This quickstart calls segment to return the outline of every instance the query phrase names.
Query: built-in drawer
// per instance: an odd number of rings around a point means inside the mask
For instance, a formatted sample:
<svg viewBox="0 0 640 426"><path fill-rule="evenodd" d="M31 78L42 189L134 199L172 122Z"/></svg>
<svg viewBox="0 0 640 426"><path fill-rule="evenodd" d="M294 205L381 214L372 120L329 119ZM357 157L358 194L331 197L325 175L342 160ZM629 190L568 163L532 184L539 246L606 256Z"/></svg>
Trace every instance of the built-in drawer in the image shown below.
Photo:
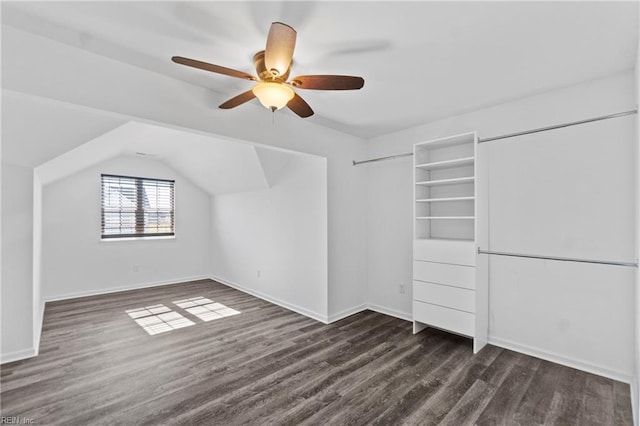
<svg viewBox="0 0 640 426"><path fill-rule="evenodd" d="M444 284L471 289L475 289L476 269L474 266L465 266L414 260L413 265L413 280L423 281L440 284Z"/></svg>
<svg viewBox="0 0 640 426"><path fill-rule="evenodd" d="M413 255L415 260L420 260L461 265L476 266L476 252L474 241L445 240L431 239L418 239L414 240Z"/></svg>
<svg viewBox="0 0 640 426"><path fill-rule="evenodd" d="M413 299L420 301L465 311L471 313L475 313L475 291L444 285L417 281L413 281Z"/></svg>
<svg viewBox="0 0 640 426"><path fill-rule="evenodd" d="M474 337L475 331L475 315L470 313L413 300L413 320L419 322L435 327L472 337Z"/></svg>

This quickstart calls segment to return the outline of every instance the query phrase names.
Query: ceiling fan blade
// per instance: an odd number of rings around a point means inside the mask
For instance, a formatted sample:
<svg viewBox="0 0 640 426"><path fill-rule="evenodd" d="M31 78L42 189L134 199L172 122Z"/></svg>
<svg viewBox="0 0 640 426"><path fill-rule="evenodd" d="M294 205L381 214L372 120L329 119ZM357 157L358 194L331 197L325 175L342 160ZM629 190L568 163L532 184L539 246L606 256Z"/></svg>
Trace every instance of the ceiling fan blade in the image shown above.
<svg viewBox="0 0 640 426"><path fill-rule="evenodd" d="M314 114L313 110L311 108L303 98L296 93L292 99L287 103L287 107L299 116L303 118L307 118Z"/></svg>
<svg viewBox="0 0 640 426"><path fill-rule="evenodd" d="M238 106L251 100L256 97L252 90L249 90L235 97L228 100L220 105L219 104L219 108L224 109L230 109Z"/></svg>
<svg viewBox="0 0 640 426"><path fill-rule="evenodd" d="M177 56L172 57L173 62L184 65L208 71L233 77L249 80L257 80L256 77L244 72L225 67L220 66L196 60Z"/></svg>
<svg viewBox="0 0 640 426"><path fill-rule="evenodd" d="M350 90L361 89L364 85L364 80L362 77L337 75L307 75L305 76L298 76L292 79L291 83L294 87L302 89L327 90Z"/></svg>
<svg viewBox="0 0 640 426"><path fill-rule="evenodd" d="M271 26L268 34L265 52L265 61L266 69L271 72L273 76L282 76L286 74L291 64L296 41L296 31L291 27L285 24L278 22L274 22Z"/></svg>

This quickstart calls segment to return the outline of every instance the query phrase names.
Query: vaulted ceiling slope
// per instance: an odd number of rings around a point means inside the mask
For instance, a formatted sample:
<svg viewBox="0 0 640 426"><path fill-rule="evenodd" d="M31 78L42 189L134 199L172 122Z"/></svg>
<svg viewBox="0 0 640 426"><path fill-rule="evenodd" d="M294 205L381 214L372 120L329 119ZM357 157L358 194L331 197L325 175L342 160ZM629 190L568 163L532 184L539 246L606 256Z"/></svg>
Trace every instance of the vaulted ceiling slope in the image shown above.
<svg viewBox="0 0 640 426"><path fill-rule="evenodd" d="M41 182L45 185L72 175L101 162L124 155L135 156L161 162L170 167L211 195L263 190L268 188L275 183L275 178L295 154L267 148L257 148L250 144L224 140L138 122L127 122L91 140L40 165L36 169Z"/></svg>
<svg viewBox="0 0 640 426"><path fill-rule="evenodd" d="M62 105L56 102L46 102L40 99L3 93L2 100L2 124L1 128L2 144L2 161L30 168L36 167L125 123L126 120L69 105Z"/></svg>
<svg viewBox="0 0 640 426"><path fill-rule="evenodd" d="M2 2L2 24L78 47L85 50L210 89L220 102L251 87L251 83L176 65L169 60L174 55L191 57L253 73L251 58L255 52L264 48L266 34L272 21L286 22L297 29L298 39L294 60L294 74L339 73L364 76L366 82L363 90L350 92L304 91L304 97L314 108L316 115L308 119L318 124L361 137L373 137L495 104L633 68L638 36L638 2L601 2ZM245 108L261 108L255 100L247 105L224 113L241 116Z"/></svg>

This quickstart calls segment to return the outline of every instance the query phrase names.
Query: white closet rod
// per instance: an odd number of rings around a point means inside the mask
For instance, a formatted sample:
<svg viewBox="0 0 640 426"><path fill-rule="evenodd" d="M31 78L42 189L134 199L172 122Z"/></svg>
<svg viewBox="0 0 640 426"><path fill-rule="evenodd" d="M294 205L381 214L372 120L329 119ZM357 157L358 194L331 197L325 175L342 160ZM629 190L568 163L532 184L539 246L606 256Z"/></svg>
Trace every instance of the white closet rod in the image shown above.
<svg viewBox="0 0 640 426"><path fill-rule="evenodd" d="M633 110L617 113L571 122L525 131L494 137L483 139L479 139L477 143L483 143L518 136L541 132L588 123L602 120L620 117L635 114L637 113L637 109Z"/></svg>
<svg viewBox="0 0 640 426"><path fill-rule="evenodd" d="M479 247L477 251L480 254L494 255L514 257L529 258L546 260L561 261L599 264L632 267L638 267L638 263L626 262L613 261L599 260L594 260L575 258L560 257L535 255L527 254L511 253L495 251L481 250Z"/></svg>
<svg viewBox="0 0 640 426"><path fill-rule="evenodd" d="M381 161L399 158L404 157L413 156L413 153L403 153L405 154L400 154L382 157L366 160L361 161L357 161L353 160L352 162L354 166L361 164L366 163Z"/></svg>
<svg viewBox="0 0 640 426"><path fill-rule="evenodd" d="M557 129L572 126L608 119L620 117L635 114L639 111L635 109L627 111L597 117L571 122L550 126L514 133L493 137L481 139L478 139L478 143L482 143L509 138L535 133ZM353 166L354 166L366 163L381 161L405 157L413 156L413 153L404 153L400 154L359 161L352 160Z"/></svg>

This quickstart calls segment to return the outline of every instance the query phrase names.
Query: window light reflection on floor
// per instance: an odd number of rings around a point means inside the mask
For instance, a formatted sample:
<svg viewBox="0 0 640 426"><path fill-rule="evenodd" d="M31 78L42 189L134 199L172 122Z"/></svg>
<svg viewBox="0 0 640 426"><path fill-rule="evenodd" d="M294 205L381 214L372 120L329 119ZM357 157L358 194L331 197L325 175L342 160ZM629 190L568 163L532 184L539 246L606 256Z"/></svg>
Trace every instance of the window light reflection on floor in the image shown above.
<svg viewBox="0 0 640 426"><path fill-rule="evenodd" d="M176 305L184 309L192 307L206 304L213 303L213 301L209 299L205 298L201 296L197 296L199 297L195 297L176 301L172 302Z"/></svg>
<svg viewBox="0 0 640 426"><path fill-rule="evenodd" d="M196 324L180 314L161 304L140 308L128 310L125 312L150 335L153 335L189 326Z"/></svg>
<svg viewBox="0 0 640 426"><path fill-rule="evenodd" d="M184 309L191 314L206 322L235 315L242 313L241 312L206 298L200 296L192 298L172 302L176 305Z"/></svg>

